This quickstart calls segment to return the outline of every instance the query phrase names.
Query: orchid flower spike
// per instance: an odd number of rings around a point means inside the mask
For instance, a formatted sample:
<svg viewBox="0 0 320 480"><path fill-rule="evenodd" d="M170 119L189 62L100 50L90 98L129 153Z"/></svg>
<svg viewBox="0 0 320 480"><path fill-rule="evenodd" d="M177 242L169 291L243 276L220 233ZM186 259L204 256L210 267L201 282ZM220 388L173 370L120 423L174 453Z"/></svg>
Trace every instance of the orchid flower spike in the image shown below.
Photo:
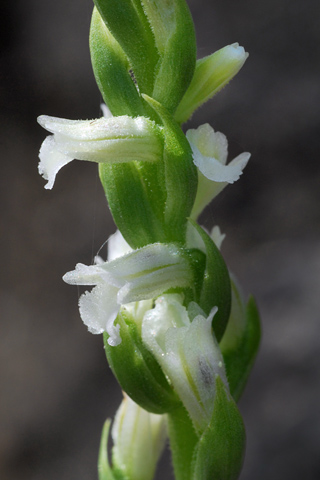
<svg viewBox="0 0 320 480"><path fill-rule="evenodd" d="M195 129L191 129L187 131L186 136L192 149L194 163L198 169L198 188L196 197L191 216L195 220L205 207L214 197L220 193L227 184L231 184L238 180L248 162L251 155L247 152L242 153L228 164L226 164L228 155L228 142L226 136L220 132L215 132L209 124L205 124Z"/></svg>
<svg viewBox="0 0 320 480"><path fill-rule="evenodd" d="M54 135L47 137L42 144L39 155L40 161L38 167L39 173L49 182L45 185L45 189L52 189L56 175L60 169L74 159L90 161L100 163L123 163L135 160L153 162L162 158L163 143L159 127L152 121L144 117L132 118L128 116L111 117L92 120L68 120L42 115L38 119L39 124Z"/></svg>

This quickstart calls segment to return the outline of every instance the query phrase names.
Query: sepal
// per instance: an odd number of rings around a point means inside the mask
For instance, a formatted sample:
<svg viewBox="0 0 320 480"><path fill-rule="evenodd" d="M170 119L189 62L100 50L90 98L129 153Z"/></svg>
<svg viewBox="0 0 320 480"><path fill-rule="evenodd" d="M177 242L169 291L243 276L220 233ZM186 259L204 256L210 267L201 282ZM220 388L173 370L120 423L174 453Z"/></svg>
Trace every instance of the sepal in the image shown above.
<svg viewBox="0 0 320 480"><path fill-rule="evenodd" d="M242 467L245 449L245 429L241 415L236 405L219 376L216 379L216 393L214 401L213 413L210 422L201 436L194 452L193 464L191 480L236 480L240 473Z"/></svg>
<svg viewBox="0 0 320 480"><path fill-rule="evenodd" d="M129 313L122 309L117 318L117 321L120 326L122 342L116 346L110 346L108 342L109 337L107 333L104 334L104 342L106 355L110 366L121 387L136 403L149 412L160 414L168 412L179 405L180 401L169 384L159 365L152 354L145 346L142 341L139 333L137 324Z"/></svg>

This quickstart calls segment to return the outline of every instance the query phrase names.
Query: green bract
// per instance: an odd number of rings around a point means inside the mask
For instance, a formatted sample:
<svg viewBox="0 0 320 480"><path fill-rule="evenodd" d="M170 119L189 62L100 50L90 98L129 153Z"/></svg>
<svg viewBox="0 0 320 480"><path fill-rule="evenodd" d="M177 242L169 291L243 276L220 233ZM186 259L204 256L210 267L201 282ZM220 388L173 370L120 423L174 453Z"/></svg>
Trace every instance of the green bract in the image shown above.
<svg viewBox="0 0 320 480"><path fill-rule="evenodd" d="M166 413L179 405L180 401L166 379L159 365L152 354L143 343L136 323L130 314L123 311L118 316L117 321L120 326L122 342L116 347L110 346L108 342L109 335L105 332L104 337L105 350L108 361L121 387L135 402L148 411L159 414Z"/></svg>

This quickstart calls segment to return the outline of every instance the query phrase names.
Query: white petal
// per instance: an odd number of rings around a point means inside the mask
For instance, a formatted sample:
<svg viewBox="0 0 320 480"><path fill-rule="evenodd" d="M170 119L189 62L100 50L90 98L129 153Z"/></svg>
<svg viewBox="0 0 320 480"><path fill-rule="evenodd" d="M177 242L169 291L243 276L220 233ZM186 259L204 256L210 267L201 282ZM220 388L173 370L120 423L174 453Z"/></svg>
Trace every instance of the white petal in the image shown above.
<svg viewBox="0 0 320 480"><path fill-rule="evenodd" d="M165 336L166 332L169 328L186 326L190 324L190 322L186 308L182 304L182 296L175 294L167 294L157 298L155 307L146 312L142 324L142 337L144 342L156 357L157 358L163 357L165 350Z"/></svg>
<svg viewBox="0 0 320 480"><path fill-rule="evenodd" d="M45 180L48 180L48 182L45 186L46 189L52 189L55 179L56 175L61 168L72 161L73 157L68 156L68 155L61 152L57 147L57 145L53 136L48 136L44 141L41 146L39 155L40 161L38 165L38 170Z"/></svg>
<svg viewBox="0 0 320 480"><path fill-rule="evenodd" d="M44 128L54 134L81 142L118 139L122 138L139 137L143 137L149 134L150 129L155 124L145 117L138 117L134 118L127 116L123 116L107 118L103 117L91 120L71 120L43 115L38 118L39 124Z"/></svg>
<svg viewBox="0 0 320 480"><path fill-rule="evenodd" d="M193 146L193 156L195 165L199 168L200 172L207 178L212 181L217 182L225 182L231 184L238 180L240 176L250 157L250 154L246 152L241 154L233 160L230 164L226 165L221 164L216 158L212 157L207 157L203 156L197 148Z"/></svg>
<svg viewBox="0 0 320 480"><path fill-rule="evenodd" d="M169 289L179 287L187 287L190 283L190 273L187 265L179 264L174 265L170 265L148 273L141 274L139 277L135 278L131 281L127 281L123 287L118 291L118 303L123 304L157 297Z"/></svg>
<svg viewBox="0 0 320 480"><path fill-rule="evenodd" d="M168 266L180 264L186 266L187 263L180 253L179 249L174 244L166 244L156 243L134 250L123 256L105 264L103 268L115 278L129 281L135 278L158 269L164 268Z"/></svg>
<svg viewBox="0 0 320 480"><path fill-rule="evenodd" d="M222 233L219 226L218 227L217 225L213 227L210 233L210 236L219 250L221 249L221 247L222 243L226 236L226 234L222 234Z"/></svg>
<svg viewBox="0 0 320 480"><path fill-rule="evenodd" d="M119 332L120 325L115 326L114 322L117 316L119 310L119 306L116 301L117 288L107 285L99 284L90 292L86 292L79 298L79 308L81 317L90 332L95 334L99 334L105 331L110 335L108 342L110 345L115 346L121 343Z"/></svg>
<svg viewBox="0 0 320 480"><path fill-rule="evenodd" d="M113 116L110 110L106 104L102 103L101 105L100 103L100 108L102 112L104 118L111 118Z"/></svg>
<svg viewBox="0 0 320 480"><path fill-rule="evenodd" d="M67 272L63 277L63 280L67 283L71 285L97 285L101 280L101 276L104 272L99 265L95 265L87 266L80 263L76 265L76 266L74 271Z"/></svg>
<svg viewBox="0 0 320 480"><path fill-rule="evenodd" d="M121 233L118 229L114 234L109 237L108 242L108 261L111 261L128 253L132 250L128 243L126 242Z"/></svg>
<svg viewBox="0 0 320 480"><path fill-rule="evenodd" d="M192 150L197 149L203 156L216 158L222 165L226 164L228 153L228 142L226 137L223 133L219 132L215 132L213 128L209 124L205 124L200 126L196 129L191 129L186 132L186 136L191 146Z"/></svg>

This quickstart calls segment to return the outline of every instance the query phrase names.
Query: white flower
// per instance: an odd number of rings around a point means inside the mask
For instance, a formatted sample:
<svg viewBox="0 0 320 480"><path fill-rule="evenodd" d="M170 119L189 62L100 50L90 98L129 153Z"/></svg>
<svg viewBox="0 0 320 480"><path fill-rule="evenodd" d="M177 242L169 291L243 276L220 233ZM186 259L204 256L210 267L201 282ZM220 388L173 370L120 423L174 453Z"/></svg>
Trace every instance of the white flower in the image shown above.
<svg viewBox="0 0 320 480"><path fill-rule="evenodd" d="M95 285L92 291L84 293L79 300L80 316L90 332L97 334L106 331L110 336L107 342L114 347L121 342L119 331L119 325L113 325L121 306L144 300L155 298L170 288L184 288L192 283L192 274L187 260L181 255L179 249L173 244L152 244L130 252L109 262L88 266L81 264L77 264L75 270L65 274L63 280L67 283L75 285Z"/></svg>
<svg viewBox="0 0 320 480"><path fill-rule="evenodd" d="M231 184L238 180L250 157L250 153L244 152L238 156L228 164L226 164L228 153L228 142L226 136L220 132L215 132L209 124L205 124L195 129L191 129L187 131L186 136L192 149L194 163L197 167L199 173L198 177L199 183L195 202L191 216L196 219L205 206L229 183Z"/></svg>
<svg viewBox="0 0 320 480"><path fill-rule="evenodd" d="M39 172L48 182L44 188L52 189L56 175L60 169L74 159L103 163L121 163L135 160L153 162L162 158L162 140L159 127L152 121L144 117L132 118L128 116L111 117L92 120L68 120L42 115L38 119L39 124L53 134L44 140L39 153L40 162L38 166Z"/></svg>
<svg viewBox="0 0 320 480"><path fill-rule="evenodd" d="M182 401L190 416L196 429L202 432L212 417L215 392L216 377L220 376L227 388L228 387L222 355L212 330L212 319L218 308L214 308L207 319L199 307L193 301L188 312L182 304L182 299L180 295L172 295L166 294L157 299L155 307L144 315L142 326L142 338L145 344L154 355ZM189 316L191 311L194 317L191 323Z"/></svg>
<svg viewBox="0 0 320 480"><path fill-rule="evenodd" d="M112 451L113 466L131 480L153 480L156 465L164 447L167 433L166 428L166 416L154 414L148 412L139 406L124 393L124 398L116 414L112 430L112 436L114 444Z"/></svg>

